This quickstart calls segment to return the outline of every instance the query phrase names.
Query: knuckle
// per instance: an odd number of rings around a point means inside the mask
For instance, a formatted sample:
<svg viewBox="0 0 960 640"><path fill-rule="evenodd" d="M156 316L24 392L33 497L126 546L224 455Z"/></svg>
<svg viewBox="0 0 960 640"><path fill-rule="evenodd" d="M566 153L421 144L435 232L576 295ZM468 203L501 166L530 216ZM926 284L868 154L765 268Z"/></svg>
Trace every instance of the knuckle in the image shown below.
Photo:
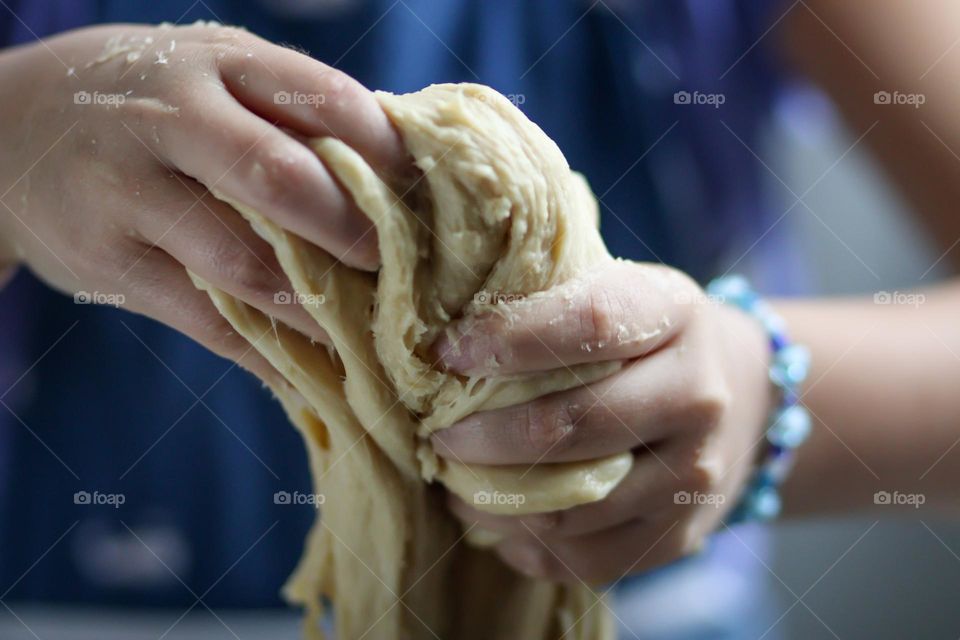
<svg viewBox="0 0 960 640"><path fill-rule="evenodd" d="M615 302L604 288L589 291L588 302L583 308L581 316L581 336L596 343L598 347L606 342L612 334L612 328L615 323Z"/></svg>
<svg viewBox="0 0 960 640"><path fill-rule="evenodd" d="M214 251L211 259L213 270L222 281L230 283L248 296L257 300L271 298L276 292L276 279L259 256L239 242L225 242Z"/></svg>
<svg viewBox="0 0 960 640"><path fill-rule="evenodd" d="M679 486L678 490L693 493L705 493L713 490L720 475L720 471L717 465L712 464L704 457L702 445L690 446L687 451L682 457L678 466Z"/></svg>
<svg viewBox="0 0 960 640"><path fill-rule="evenodd" d="M698 305L703 304L706 300L706 296L704 291L700 285L690 276L685 272L673 269L670 269L670 275L675 293L675 298L682 295L681 299L691 301Z"/></svg>
<svg viewBox="0 0 960 640"><path fill-rule="evenodd" d="M106 210L104 217L95 225L90 225L88 216L65 216L61 223L62 227L58 232L44 241L57 256L62 256L62 261L78 273L103 282L109 282L118 286L128 283L121 282L122 276L144 256L144 249L125 224L113 217L113 213L121 210L126 203L109 201L104 207L103 197L98 201L87 199L80 188L81 193L74 205L89 211ZM95 179L88 178L87 188Z"/></svg>
<svg viewBox="0 0 960 640"><path fill-rule="evenodd" d="M625 330L624 320L635 315L637 311L630 292L623 290L616 286L598 286L588 289L586 304L582 305L579 319L581 337L587 340L590 347L598 350L616 343L622 336Z"/></svg>
<svg viewBox="0 0 960 640"><path fill-rule="evenodd" d="M312 177L312 170L317 159L308 153L305 147L293 144L285 144L280 141L258 143L240 168L241 178L257 192L259 201L264 203L288 205L306 190Z"/></svg>
<svg viewBox="0 0 960 640"><path fill-rule="evenodd" d="M340 104L346 102L353 103L361 94L362 88L355 80L345 73L327 65L322 65L315 73L312 83L324 95L324 104Z"/></svg>
<svg viewBox="0 0 960 640"><path fill-rule="evenodd" d="M168 94L171 100L176 100L177 110L164 116L169 115L174 122L179 121L183 127L189 127L190 131L198 132L217 131L223 127L222 123L218 124L217 109L212 108L212 102L211 93L192 81L183 78L177 87ZM149 125L158 122L156 102L148 100L135 100L131 104ZM229 143L230 136L224 136L224 140L218 141L218 145Z"/></svg>
<svg viewBox="0 0 960 640"><path fill-rule="evenodd" d="M73 257L66 260L78 271L95 278L118 283L120 278L136 258L135 244L122 238L110 237L107 242L103 242L104 238L79 234L75 236L76 244L64 255Z"/></svg>
<svg viewBox="0 0 960 640"><path fill-rule="evenodd" d="M720 422L727 411L731 400L729 390L722 383L709 386L704 386L696 393L689 407L691 421L696 430L707 431L712 431L717 428Z"/></svg>
<svg viewBox="0 0 960 640"><path fill-rule="evenodd" d="M207 27L202 41L218 47L224 47L228 48L242 46L248 46L258 39L257 37L242 27L231 25L222 25L211 28Z"/></svg>
<svg viewBox="0 0 960 640"><path fill-rule="evenodd" d="M135 135L148 144L152 141L155 147L163 147L153 136L158 128L162 131L166 127L178 124L181 117L181 109L186 115L202 109L193 106L194 99L190 94L190 89L196 87L191 81L182 81L176 85L164 89L164 99L132 95L127 98L119 108L125 120L133 123L132 128L123 132Z"/></svg>
<svg viewBox="0 0 960 640"><path fill-rule="evenodd" d="M683 404L684 420L694 432L705 433L714 430L726 414L732 401L732 394L729 385L713 362L701 358L686 367L686 371L682 379L682 387L685 391L686 400Z"/></svg>
<svg viewBox="0 0 960 640"><path fill-rule="evenodd" d="M715 473L712 472L709 467L697 463L693 463L685 473L685 484L690 492L706 492L713 488L715 480Z"/></svg>
<svg viewBox="0 0 960 640"><path fill-rule="evenodd" d="M563 402L544 400L536 400L527 404L526 411L522 413L522 425L521 429L526 445L536 453L541 454L562 450L573 444L574 421L568 404Z"/></svg>

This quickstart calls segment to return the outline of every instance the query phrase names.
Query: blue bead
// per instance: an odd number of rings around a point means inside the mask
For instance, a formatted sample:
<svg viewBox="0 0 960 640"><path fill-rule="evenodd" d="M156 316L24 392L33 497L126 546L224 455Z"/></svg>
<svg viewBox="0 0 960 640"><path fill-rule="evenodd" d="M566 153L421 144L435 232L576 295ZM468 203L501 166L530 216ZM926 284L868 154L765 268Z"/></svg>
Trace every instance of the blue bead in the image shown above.
<svg viewBox="0 0 960 640"><path fill-rule="evenodd" d="M747 280L743 276L737 275L730 275L712 281L708 286L707 291L710 295L721 298L725 302L729 304L733 304L743 309L750 309L756 300L756 295L752 290Z"/></svg>
<svg viewBox="0 0 960 640"><path fill-rule="evenodd" d="M709 283L708 290L712 293L719 293L723 292L736 293L751 291L751 288L746 278L738 274L732 274L715 279Z"/></svg>
<svg viewBox="0 0 960 640"><path fill-rule="evenodd" d="M770 376L774 383L782 387L797 387L805 380L809 372L810 360L809 352L803 345L788 345L775 353L770 369Z"/></svg>
<svg viewBox="0 0 960 640"><path fill-rule="evenodd" d="M784 346L789 343L786 337L786 330L787 326L785 320L780 316L770 311L769 315L757 316L768 334L777 336L783 339Z"/></svg>
<svg viewBox="0 0 960 640"><path fill-rule="evenodd" d="M774 423L767 431L767 438L772 444L791 449L796 448L807 438L811 429L811 420L809 414L805 408L799 405L795 405L785 409L779 413Z"/></svg>
<svg viewBox="0 0 960 640"><path fill-rule="evenodd" d="M785 388L783 392L781 400L781 408L785 409L796 404L800 402L800 398L796 391L790 388Z"/></svg>
<svg viewBox="0 0 960 640"><path fill-rule="evenodd" d="M780 497L775 488L771 487L767 487L759 490L751 497L750 503L750 509L754 518L760 521L770 521L777 517L781 511L782 505Z"/></svg>
<svg viewBox="0 0 960 640"><path fill-rule="evenodd" d="M775 325L778 317L773 310L773 309L765 300L755 297L750 309L756 317L764 326Z"/></svg>
<svg viewBox="0 0 960 640"><path fill-rule="evenodd" d="M777 333L773 333L771 332L769 336L770 341L771 351L775 353L786 347L788 343L787 339L784 335Z"/></svg>
<svg viewBox="0 0 960 640"><path fill-rule="evenodd" d="M788 376L793 384L798 385L802 383L806 378L809 372L811 358L809 350L803 345L794 344L785 347L776 354L776 359L783 364L788 373Z"/></svg>
<svg viewBox="0 0 960 640"><path fill-rule="evenodd" d="M727 518L727 525L730 526L736 525L744 522L748 519L747 517L746 510L742 504L737 506Z"/></svg>
<svg viewBox="0 0 960 640"><path fill-rule="evenodd" d="M762 474L767 484L774 486L779 486L787 477L792 467L794 461L794 457L792 451L779 448L775 446L771 446L771 454L763 463L758 473Z"/></svg>

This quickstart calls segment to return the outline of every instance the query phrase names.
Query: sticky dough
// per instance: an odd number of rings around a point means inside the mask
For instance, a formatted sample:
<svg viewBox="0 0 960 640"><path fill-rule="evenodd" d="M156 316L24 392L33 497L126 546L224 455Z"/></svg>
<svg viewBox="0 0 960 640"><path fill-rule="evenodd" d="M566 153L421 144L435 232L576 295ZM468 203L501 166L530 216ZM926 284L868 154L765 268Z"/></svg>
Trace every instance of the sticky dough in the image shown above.
<svg viewBox="0 0 960 640"><path fill-rule="evenodd" d="M447 513L437 482L481 510L520 515L565 509L604 498L628 472L633 460L628 453L583 463L499 467L463 464L434 455L427 436L474 412L511 405L605 377L622 366L619 362L571 367L533 375L469 378L438 371L424 354L452 319L480 312L504 314L506 323L516 305L530 304L541 293L611 259L597 231L597 203L583 178L570 170L558 147L505 98L485 86L448 83L406 95L376 94L424 176L414 183L388 185L348 146L332 137L313 141L311 146L375 224L383 266L377 275L353 270L244 205L226 198L270 244L306 309L331 338L330 348L311 341L191 274L196 285L207 292L220 312L282 375L270 385L306 441L316 492L323 495L322 515L311 530L301 562L285 587L286 598L307 608L309 632L319 638L324 598L332 602L337 637L342 640L435 638L465 640L607 639L615 635L607 608L586 585L565 586L521 576L505 566L489 547L497 537L474 527L465 529ZM499 296L525 297L519 301L496 305Z"/></svg>

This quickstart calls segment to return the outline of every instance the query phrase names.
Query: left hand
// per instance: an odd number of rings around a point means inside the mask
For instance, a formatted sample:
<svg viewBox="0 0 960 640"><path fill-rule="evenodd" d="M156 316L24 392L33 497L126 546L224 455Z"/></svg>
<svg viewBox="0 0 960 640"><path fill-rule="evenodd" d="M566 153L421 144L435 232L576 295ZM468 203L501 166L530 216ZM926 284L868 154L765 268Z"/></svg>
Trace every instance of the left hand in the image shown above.
<svg viewBox="0 0 960 640"><path fill-rule="evenodd" d="M488 313L465 318L434 346L449 370L476 375L498 375L547 370L603 360L628 360L623 369L605 379L507 408L476 413L432 437L437 454L463 462L496 465L532 465L592 459L630 450L636 455L632 471L605 500L562 511L528 516L498 516L485 513L451 495L451 508L464 522L505 536L495 548L504 561L523 573L556 581L602 583L664 564L697 550L735 504L761 450L764 428L773 397L767 374L769 353L765 333L757 322L740 311L708 301L701 289L684 274L660 265L617 262L530 299L511 304L510 314Z"/></svg>

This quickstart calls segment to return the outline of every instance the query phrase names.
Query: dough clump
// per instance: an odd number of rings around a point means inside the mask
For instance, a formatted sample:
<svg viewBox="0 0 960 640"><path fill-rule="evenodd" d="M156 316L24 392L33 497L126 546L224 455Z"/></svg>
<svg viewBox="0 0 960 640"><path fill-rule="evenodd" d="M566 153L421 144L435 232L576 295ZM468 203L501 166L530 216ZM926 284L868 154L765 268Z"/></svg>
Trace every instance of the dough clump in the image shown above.
<svg viewBox="0 0 960 640"><path fill-rule="evenodd" d="M332 340L330 348L312 341L191 274L224 316L279 372L283 381L268 382L306 442L316 493L323 496L322 511L309 535L301 562L284 589L287 599L306 607L308 634L322 639L323 601L330 601L338 639L398 640L437 638L457 640L606 640L616 634L605 602L585 585L560 585L519 575L504 565L490 548L497 536L474 528L465 529L447 513L438 483L481 510L519 515L564 509L605 498L629 471L633 460L629 452L597 461L531 466L468 465L435 456L427 436L476 411L511 405L602 378L623 366L619 362L575 366L538 374L479 378L453 375L435 368L426 351L453 319L479 313L509 314L516 305L530 304L540 293L611 260L597 229L597 202L582 176L571 171L558 147L508 100L487 86L445 83L407 95L376 94L384 110L396 126L423 176L404 184L388 184L352 149L333 137L312 141L314 150L375 224L382 262L378 275L351 269L247 207L227 199L272 246L301 303Z"/></svg>

